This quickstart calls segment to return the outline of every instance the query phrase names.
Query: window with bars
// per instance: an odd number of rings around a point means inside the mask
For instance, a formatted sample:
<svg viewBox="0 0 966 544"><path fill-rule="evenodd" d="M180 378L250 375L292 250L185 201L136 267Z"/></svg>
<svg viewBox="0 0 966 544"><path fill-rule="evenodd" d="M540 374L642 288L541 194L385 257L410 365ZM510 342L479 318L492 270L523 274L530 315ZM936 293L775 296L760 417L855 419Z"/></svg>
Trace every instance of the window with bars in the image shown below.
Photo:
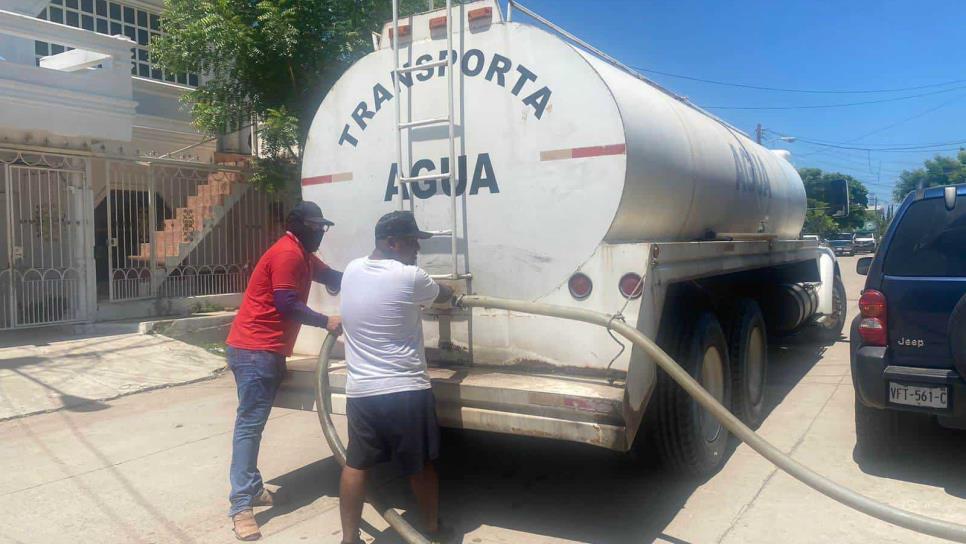
<svg viewBox="0 0 966 544"><path fill-rule="evenodd" d="M132 49L132 64L131 73L136 76L197 87L198 83L198 74L176 74L164 71L151 64L149 48L150 40L160 35L160 15L155 13L121 3L107 0L50 0L48 6L39 14L38 18L111 36L116 35L124 35L137 43ZM70 48L57 44L35 41L35 53L38 64L41 57L61 53Z"/></svg>

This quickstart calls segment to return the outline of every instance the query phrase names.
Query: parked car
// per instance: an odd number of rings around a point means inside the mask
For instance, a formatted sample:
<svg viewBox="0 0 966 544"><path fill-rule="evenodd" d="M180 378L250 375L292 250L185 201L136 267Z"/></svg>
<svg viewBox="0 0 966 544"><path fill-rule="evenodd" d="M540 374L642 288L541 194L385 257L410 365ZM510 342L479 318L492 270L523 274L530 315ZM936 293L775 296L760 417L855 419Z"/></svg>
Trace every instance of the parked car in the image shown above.
<svg viewBox="0 0 966 544"><path fill-rule="evenodd" d="M875 235L873 232L857 232L854 237L854 248L856 252L867 252L874 253L877 248L877 243Z"/></svg>
<svg viewBox="0 0 966 544"><path fill-rule="evenodd" d="M847 255L851 256L855 255L854 237L854 233L838 233L831 236L828 246L833 250L836 255Z"/></svg>
<svg viewBox="0 0 966 544"><path fill-rule="evenodd" d="M858 449L872 455L902 443L897 411L912 411L935 415L942 426L966 429L966 255L966 185L925 189L922 193L911 193L901 205L875 257L862 257L857 264L857 271L868 276L859 303L860 315L853 321L850 335L852 378L856 393L855 416Z"/></svg>

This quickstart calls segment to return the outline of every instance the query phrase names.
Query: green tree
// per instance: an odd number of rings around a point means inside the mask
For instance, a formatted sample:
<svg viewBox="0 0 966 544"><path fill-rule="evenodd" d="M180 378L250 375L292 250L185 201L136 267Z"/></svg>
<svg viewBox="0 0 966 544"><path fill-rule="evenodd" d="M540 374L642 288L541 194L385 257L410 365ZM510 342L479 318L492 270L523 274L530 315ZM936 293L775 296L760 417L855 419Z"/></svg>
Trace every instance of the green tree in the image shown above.
<svg viewBox="0 0 966 544"><path fill-rule="evenodd" d="M371 50L371 32L379 30L384 22L391 18L391 3L387 0L165 0L162 24L163 35L151 43L152 61L159 67L174 73L201 73L201 86L183 96L183 103L190 109L195 127L211 136L247 126L256 118L266 157L254 161L251 183L271 191L297 187L302 151L311 121L324 96L339 77L353 62ZM430 6L428 0L402 0L400 10L403 15L425 10Z"/></svg>
<svg viewBox="0 0 966 544"><path fill-rule="evenodd" d="M966 150L960 150L955 158L936 155L933 159L926 160L923 168L903 171L900 175L892 195L896 201L901 201L908 193L921 187L923 188L962 183L966 182Z"/></svg>
<svg viewBox="0 0 966 544"><path fill-rule="evenodd" d="M827 238L840 230L836 222L822 210L809 209L806 214L806 219L803 228L803 232L811 234L817 234L823 238Z"/></svg>
<svg viewBox="0 0 966 544"><path fill-rule="evenodd" d="M810 233L827 234L829 231L810 230L810 226L825 229L832 227L831 232L860 230L872 214L868 209L868 190L862 182L846 174L835 172L823 172L820 168L805 168L798 170L804 184L808 201L808 208L811 215L807 215L805 230ZM828 208L828 201L827 191L832 181L844 179L848 185L850 201L850 214L845 217L831 217L825 212Z"/></svg>

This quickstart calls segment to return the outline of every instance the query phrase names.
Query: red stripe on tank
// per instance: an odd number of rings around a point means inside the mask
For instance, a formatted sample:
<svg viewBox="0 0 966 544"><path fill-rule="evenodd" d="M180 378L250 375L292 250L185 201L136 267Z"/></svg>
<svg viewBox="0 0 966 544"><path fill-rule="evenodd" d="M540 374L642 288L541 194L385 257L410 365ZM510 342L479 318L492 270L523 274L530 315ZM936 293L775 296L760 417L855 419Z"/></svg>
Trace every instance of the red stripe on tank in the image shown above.
<svg viewBox="0 0 966 544"><path fill-rule="evenodd" d="M574 148L572 151L572 158L579 158L612 155L620 155L625 154L626 148L626 144L613 144L615 145L594 146L590 147Z"/></svg>
<svg viewBox="0 0 966 544"><path fill-rule="evenodd" d="M613 145L596 146L542 151L540 154L541 161L560 160L565 159L582 158L613 155L622 155L626 153L626 144L611 144Z"/></svg>
<svg viewBox="0 0 966 544"><path fill-rule="evenodd" d="M304 178L300 181L302 186L307 186L331 183L352 180L352 172L341 173Z"/></svg>

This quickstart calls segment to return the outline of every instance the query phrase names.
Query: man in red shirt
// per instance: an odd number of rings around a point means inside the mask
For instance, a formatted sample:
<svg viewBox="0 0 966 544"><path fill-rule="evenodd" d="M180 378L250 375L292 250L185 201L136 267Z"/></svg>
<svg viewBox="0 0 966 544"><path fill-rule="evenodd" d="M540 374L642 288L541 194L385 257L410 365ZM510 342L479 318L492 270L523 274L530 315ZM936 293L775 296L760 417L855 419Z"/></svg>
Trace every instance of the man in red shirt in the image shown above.
<svg viewBox="0 0 966 544"><path fill-rule="evenodd" d="M263 254L253 271L227 340L228 364L235 377L239 402L234 429L230 477L231 489L229 514L232 518L235 537L245 541L257 540L261 535L252 510L256 506L272 506L273 495L265 489L256 465L261 437L271 410L278 387L286 371L285 358L291 354L301 325L306 324L326 329L330 332L341 332L341 319L337 316L325 316L308 308L306 303L312 280L337 290L341 285L342 273L332 269L315 256L325 232L335 224L324 218L321 209L313 202L301 202L287 215L285 235Z"/></svg>

